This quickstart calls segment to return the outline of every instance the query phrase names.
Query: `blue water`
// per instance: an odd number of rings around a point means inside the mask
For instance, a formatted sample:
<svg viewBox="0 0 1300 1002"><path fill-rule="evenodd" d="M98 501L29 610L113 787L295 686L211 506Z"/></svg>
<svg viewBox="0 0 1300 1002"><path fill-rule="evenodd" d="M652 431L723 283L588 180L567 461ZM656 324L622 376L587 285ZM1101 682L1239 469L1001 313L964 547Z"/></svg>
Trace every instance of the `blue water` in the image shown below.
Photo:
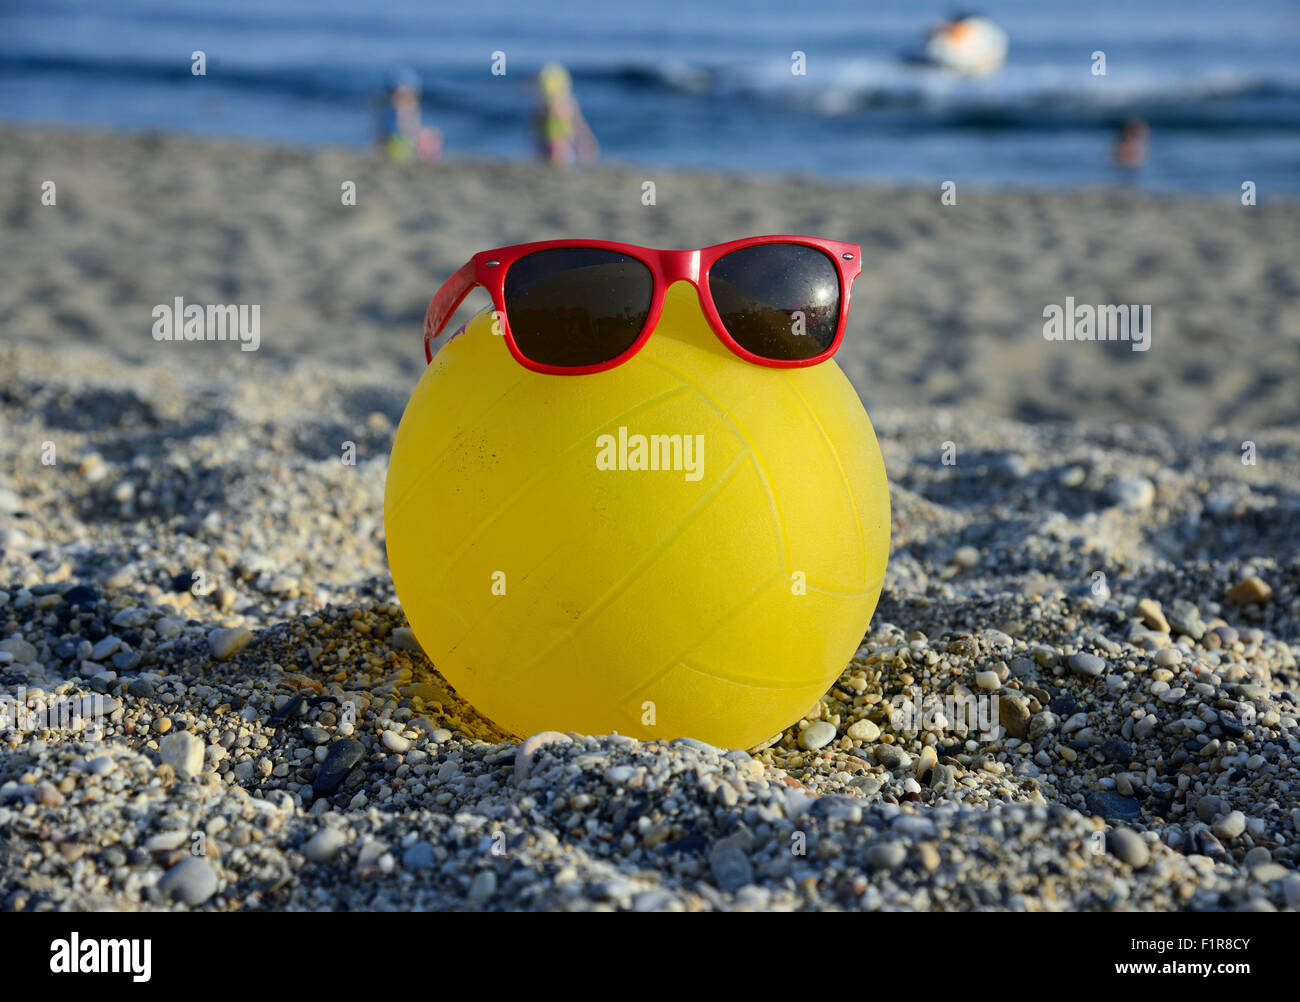
<svg viewBox="0 0 1300 1002"><path fill-rule="evenodd" d="M988 185L1070 185L1116 181L1109 153L1118 122L1139 115L1151 126L1150 159L1133 183L1154 189L1237 192L1245 179L1267 192L1300 192L1300 5L1293 0L1257 0L1246 6L1194 0L988 3L980 9L1006 29L1011 45L1006 68L996 77L963 81L905 64L899 56L919 43L925 25L952 10L948 2L854 0L656 0L652 3L570 0L357 3L353 0L147 0L91 2L5 0L0 6L0 119L243 136L300 144L365 145L369 139L373 96L394 64L409 64L424 78L424 119L442 129L449 154L530 157L531 74L545 61L560 60L572 69L579 99L608 159L651 165L690 165L928 184L948 179ZM200 48L208 55L207 76L190 75L190 53ZM1106 52L1107 76L1091 75L1090 53ZM806 52L807 76L792 75L790 53ZM493 51L506 52L506 76L489 73Z"/></svg>

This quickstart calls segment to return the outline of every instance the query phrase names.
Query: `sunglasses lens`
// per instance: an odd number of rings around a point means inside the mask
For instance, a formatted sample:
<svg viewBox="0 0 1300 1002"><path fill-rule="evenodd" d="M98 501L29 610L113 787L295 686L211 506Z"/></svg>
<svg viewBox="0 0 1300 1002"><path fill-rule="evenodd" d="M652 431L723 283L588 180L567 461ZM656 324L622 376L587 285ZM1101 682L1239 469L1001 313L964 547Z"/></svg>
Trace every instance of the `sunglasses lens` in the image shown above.
<svg viewBox="0 0 1300 1002"><path fill-rule="evenodd" d="M821 250L798 244L767 244L741 248L718 259L709 270L709 289L724 327L741 346L758 357L774 360L797 360L815 357L828 349L834 340L839 318L841 293L838 271L833 261Z"/></svg>
<svg viewBox="0 0 1300 1002"><path fill-rule="evenodd" d="M511 264L504 283L504 304L509 326L519 351L529 360L557 367L583 367L607 362L628 350L644 327L651 307L653 277L647 266L634 258L608 250L592 248L560 248L532 253Z"/></svg>

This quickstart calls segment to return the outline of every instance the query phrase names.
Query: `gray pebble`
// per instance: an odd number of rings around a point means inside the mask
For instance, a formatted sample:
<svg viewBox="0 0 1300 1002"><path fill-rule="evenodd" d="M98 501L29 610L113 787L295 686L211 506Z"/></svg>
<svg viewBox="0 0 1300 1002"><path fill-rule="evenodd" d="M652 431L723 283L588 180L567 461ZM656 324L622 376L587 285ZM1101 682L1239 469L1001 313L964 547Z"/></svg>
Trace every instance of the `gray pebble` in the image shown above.
<svg viewBox="0 0 1300 1002"><path fill-rule="evenodd" d="M1141 816L1141 804L1134 798L1107 791L1090 793L1087 798L1087 806L1089 811L1108 820L1135 820Z"/></svg>
<svg viewBox="0 0 1300 1002"><path fill-rule="evenodd" d="M1128 828L1118 827L1109 833L1108 844L1112 853L1134 869L1141 869L1149 863L1150 854L1144 840L1135 832Z"/></svg>
<svg viewBox="0 0 1300 1002"><path fill-rule="evenodd" d="M1154 484L1146 477L1135 475L1124 475L1116 478L1111 484L1108 493L1115 505L1125 510L1138 511L1149 509L1154 502L1156 493Z"/></svg>
<svg viewBox="0 0 1300 1002"><path fill-rule="evenodd" d="M467 903L474 907L484 904L495 894L497 887L497 879L495 873L490 870L483 870L476 874L471 883L467 896Z"/></svg>
<svg viewBox="0 0 1300 1002"><path fill-rule="evenodd" d="M172 867L158 882L158 888L165 898L179 900L192 907L203 904L216 893L218 885L218 876L209 862L201 857L189 856Z"/></svg>
<svg viewBox="0 0 1300 1002"><path fill-rule="evenodd" d="M402 856L402 865L405 869L412 870L429 869L435 865L435 852L433 846L428 841L418 841L408 848Z"/></svg>
<svg viewBox="0 0 1300 1002"><path fill-rule="evenodd" d="M321 828L304 844L303 853L308 860L314 863L321 863L326 862L334 858L346 842L346 835L337 828L327 826Z"/></svg>
<svg viewBox="0 0 1300 1002"><path fill-rule="evenodd" d="M903 864L906 859L907 853L906 848L903 843L896 841L890 841L872 845L868 850L866 856L867 861L873 868L891 870Z"/></svg>

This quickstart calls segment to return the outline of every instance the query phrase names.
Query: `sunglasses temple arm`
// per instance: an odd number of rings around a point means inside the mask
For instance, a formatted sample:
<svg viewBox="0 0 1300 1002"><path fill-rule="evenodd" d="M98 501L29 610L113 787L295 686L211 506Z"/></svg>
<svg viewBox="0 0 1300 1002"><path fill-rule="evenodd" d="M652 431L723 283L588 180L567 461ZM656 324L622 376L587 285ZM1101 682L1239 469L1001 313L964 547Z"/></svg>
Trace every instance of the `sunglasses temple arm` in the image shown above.
<svg viewBox="0 0 1300 1002"><path fill-rule="evenodd" d="M424 321L424 344L427 363L432 361L432 342L442 331L449 319L469 293L477 285L475 260L471 259L448 279L437 292L429 303Z"/></svg>

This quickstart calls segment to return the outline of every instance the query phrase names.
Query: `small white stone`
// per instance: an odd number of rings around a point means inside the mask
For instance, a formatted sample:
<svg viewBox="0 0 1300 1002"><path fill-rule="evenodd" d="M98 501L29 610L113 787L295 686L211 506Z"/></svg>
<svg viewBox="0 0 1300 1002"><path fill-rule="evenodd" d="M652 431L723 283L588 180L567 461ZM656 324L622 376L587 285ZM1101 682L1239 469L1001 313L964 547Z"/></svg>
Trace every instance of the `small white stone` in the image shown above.
<svg viewBox="0 0 1300 1002"><path fill-rule="evenodd" d="M173 638L181 633L182 629L182 625L175 620L169 617L161 617L155 622L153 627L159 638L165 640Z"/></svg>
<svg viewBox="0 0 1300 1002"><path fill-rule="evenodd" d="M1212 828L1215 835L1221 838L1230 839L1240 836L1246 829L1246 819L1242 812L1234 810L1221 817L1213 823Z"/></svg>
<svg viewBox="0 0 1300 1002"><path fill-rule="evenodd" d="M406 738L392 730L385 730L381 736L382 744L391 752L400 754L409 750L411 742Z"/></svg>
<svg viewBox="0 0 1300 1002"><path fill-rule="evenodd" d="M162 763L170 765L181 778L189 778L199 775L203 768L205 748L204 742L188 731L181 731L163 737L159 743L159 753Z"/></svg>
<svg viewBox="0 0 1300 1002"><path fill-rule="evenodd" d="M545 746L551 744L568 744L572 741L566 734L554 731L543 731L529 737L517 747L514 768L514 778L516 783L522 782L528 778L531 773L536 754ZM443 779L440 769L439 780Z"/></svg>
<svg viewBox="0 0 1300 1002"><path fill-rule="evenodd" d="M990 692L996 691L1001 685L997 671L987 670L978 672L975 674L976 685L981 691Z"/></svg>
<svg viewBox="0 0 1300 1002"><path fill-rule="evenodd" d="M832 741L836 735L836 730L833 725L825 721L817 721L812 723L800 733L798 740L800 747L810 751L820 749Z"/></svg>
<svg viewBox="0 0 1300 1002"><path fill-rule="evenodd" d="M1118 507L1126 510L1137 511L1149 509L1154 502L1156 493L1154 484L1146 477L1130 475L1116 478L1109 487L1110 497Z"/></svg>
<svg viewBox="0 0 1300 1002"><path fill-rule="evenodd" d="M212 656L219 660L227 658L241 650L251 642L253 635L247 628L241 627L234 628L216 628L209 633L208 640Z"/></svg>
<svg viewBox="0 0 1300 1002"><path fill-rule="evenodd" d="M327 862L335 856L346 842L346 836L338 829L329 826L320 828L303 847L304 854L309 861L316 863Z"/></svg>

